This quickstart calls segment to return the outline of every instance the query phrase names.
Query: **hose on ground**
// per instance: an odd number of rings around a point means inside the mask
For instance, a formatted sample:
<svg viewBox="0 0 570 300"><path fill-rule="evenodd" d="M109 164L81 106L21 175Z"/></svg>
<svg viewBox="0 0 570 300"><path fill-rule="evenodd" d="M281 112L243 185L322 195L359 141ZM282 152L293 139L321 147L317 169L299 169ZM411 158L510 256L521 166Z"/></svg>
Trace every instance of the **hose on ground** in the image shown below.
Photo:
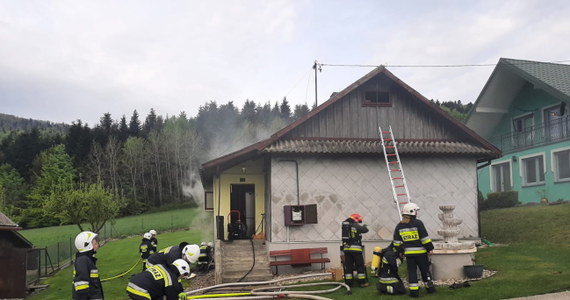
<svg viewBox="0 0 570 300"><path fill-rule="evenodd" d="M123 276L129 273L130 272L140 263L141 259L140 257L139 259L131 268L124 272L115 276L103 279L101 279L101 282L103 282L115 279Z"/></svg>
<svg viewBox="0 0 570 300"><path fill-rule="evenodd" d="M316 283L311 283L282 286L265 287L256 289L252 289L249 293L237 293L216 294L196 296L191 296L187 299L206 298L216 298L220 300L226 300L235 299L238 294L244 295L238 299L261 299L259 298L251 298L263 296L270 298L274 298L291 297L318 300L331 300L328 298L312 295L333 292L343 287L347 290L346 294L352 294L350 287L342 282L318 282ZM213 286L187 292L185 293L188 295L204 292L220 288L227 287L245 286L266 285L286 281L311 277L330 276L330 273L320 273L318 274L310 274L272 280L255 282L238 282L215 285ZM338 286L327 290L305 291L283 291L282 288L290 288L312 286L318 286L320 285L338 285ZM280 291L262 291L269 289L280 289Z"/></svg>

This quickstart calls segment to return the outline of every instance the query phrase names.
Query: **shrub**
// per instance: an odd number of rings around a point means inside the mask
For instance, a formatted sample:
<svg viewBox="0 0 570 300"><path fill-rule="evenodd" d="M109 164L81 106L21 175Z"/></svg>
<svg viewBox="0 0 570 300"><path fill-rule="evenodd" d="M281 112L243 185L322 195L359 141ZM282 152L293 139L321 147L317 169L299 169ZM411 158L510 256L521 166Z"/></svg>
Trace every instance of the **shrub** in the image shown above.
<svg viewBox="0 0 570 300"><path fill-rule="evenodd" d="M487 194L487 200L485 200L483 205L484 209L488 209L503 208L513 207L519 203L518 198L518 191L506 191L504 192L499 192L491 193Z"/></svg>

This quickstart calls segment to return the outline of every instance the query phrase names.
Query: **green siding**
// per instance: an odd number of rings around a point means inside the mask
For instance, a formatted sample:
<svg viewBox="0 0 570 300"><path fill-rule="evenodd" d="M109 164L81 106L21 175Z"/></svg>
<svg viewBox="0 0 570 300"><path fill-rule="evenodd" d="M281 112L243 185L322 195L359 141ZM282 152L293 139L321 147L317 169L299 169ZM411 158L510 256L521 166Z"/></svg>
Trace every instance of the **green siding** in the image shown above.
<svg viewBox="0 0 570 300"><path fill-rule="evenodd" d="M561 101L541 90L534 89L531 84L526 84L520 91L511 105L508 112L501 120L495 130L494 136L511 133L513 129L513 119L529 114L533 114L533 118L534 124L538 124L544 122L543 117L543 109L560 103Z"/></svg>
<svg viewBox="0 0 570 300"><path fill-rule="evenodd" d="M543 193L551 202L561 199L570 200L570 182L561 182L555 183L555 176L552 163L552 150L570 147L570 140L560 142L514 152L507 153L502 157L493 161L493 164L501 162L510 161L511 167L512 189L519 192L519 201L522 203L539 202ZM560 100L553 97L542 90L534 89L531 83L523 86L510 107L509 112L504 116L495 130L495 135L499 135L511 133L513 129L513 119L525 115L532 113L534 124L539 124L544 122L543 117L543 109L560 103ZM545 173L544 184L533 186L523 186L523 180L521 170L521 157L540 153L544 154L544 165ZM486 167L478 170L479 189L486 199L488 194L493 189L490 180L490 172L491 166Z"/></svg>

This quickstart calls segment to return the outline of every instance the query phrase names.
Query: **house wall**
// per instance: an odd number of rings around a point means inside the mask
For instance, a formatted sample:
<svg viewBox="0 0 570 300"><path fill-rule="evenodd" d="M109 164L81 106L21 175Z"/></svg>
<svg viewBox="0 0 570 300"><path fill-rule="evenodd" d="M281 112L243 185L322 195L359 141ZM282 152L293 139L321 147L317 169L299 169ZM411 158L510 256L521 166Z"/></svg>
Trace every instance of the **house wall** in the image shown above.
<svg viewBox="0 0 570 300"><path fill-rule="evenodd" d="M233 184L254 184L255 194L255 216L256 228L262 220L262 216L265 212L265 197L266 193L265 174L263 171L263 160L248 161L223 171L220 175L215 177L213 187L214 209L214 216L224 216L224 240L227 236L228 214L230 210L230 186ZM216 233L216 225L214 221L214 233ZM245 172L242 171L245 167Z"/></svg>
<svg viewBox="0 0 570 300"><path fill-rule="evenodd" d="M396 138L415 139L448 139L457 138L457 134L448 121L438 116L424 104L413 98L410 93L395 84L384 75L379 74L368 82L357 88L293 130L289 136L294 137L369 138L378 139L378 125L387 128L391 125ZM364 103L364 93L369 90L389 91L391 106L371 106Z"/></svg>
<svg viewBox="0 0 570 300"><path fill-rule="evenodd" d="M492 192L492 189L490 169L492 165L506 162L510 163L512 190L518 191L518 196L519 202L524 203L539 202L544 195L550 201L555 201L559 199L569 200L570 181L560 182L556 182L555 177L555 169L553 152L557 151L570 149L570 140L564 142L548 145L511 153L499 159L493 161L491 166L486 167L478 171L479 185L480 189L483 195L487 198L488 193ZM523 171L521 168L521 157L535 156L536 155L542 155L544 160L545 173L544 184L532 186L523 186Z"/></svg>
<svg viewBox="0 0 570 300"><path fill-rule="evenodd" d="M555 182L555 169L552 152L558 150L570 147L570 140L547 145L543 145L529 149L505 153L502 157L492 161L492 165L479 170L478 174L479 188L485 198L487 194L493 192L491 169L493 165L508 162L510 166L511 180L512 190L517 191L520 203L539 202L542 196L546 196L551 201L555 201L559 199L568 199L568 195L567 191L570 190L570 182ZM508 113L503 117L494 131L494 135L501 135L513 132L513 119L532 113L534 124L537 125L545 122L543 109L555 105L560 104L560 101L542 90L533 88L531 84L523 86L512 103ZM521 168L521 157L535 156L533 155L543 155L544 159L545 173L545 179L544 184L532 186L524 186L523 181L523 171Z"/></svg>
<svg viewBox="0 0 570 300"><path fill-rule="evenodd" d="M393 201L390 183L383 158L375 157L297 157L299 172L299 204L317 204L318 224L308 224L300 226L285 226L284 217L284 205L297 205L296 174L295 165L278 157L271 159L271 184L270 213L272 217L268 244L269 250L279 249L298 248L319 244L329 246L329 253L338 253L341 233L340 223L353 213L362 214L365 223L369 226L370 232L364 235L364 239L370 246L387 244L392 238L393 230L399 220L399 214ZM455 216L463 220L460 238L478 238L476 171L474 158L433 156L413 157L402 156L401 158L412 199L421 207L419 218L424 222L432 239L440 239L436 231L442 227L437 215L441 204L456 204Z"/></svg>
<svg viewBox="0 0 570 300"><path fill-rule="evenodd" d="M560 104L560 101L542 90L534 89L531 84L526 84L520 91L512 102L507 114L503 117L494 131L493 135L498 135L507 134L513 132L513 119L532 113L534 117L534 124L539 124L543 122L543 108L552 106L556 104Z"/></svg>

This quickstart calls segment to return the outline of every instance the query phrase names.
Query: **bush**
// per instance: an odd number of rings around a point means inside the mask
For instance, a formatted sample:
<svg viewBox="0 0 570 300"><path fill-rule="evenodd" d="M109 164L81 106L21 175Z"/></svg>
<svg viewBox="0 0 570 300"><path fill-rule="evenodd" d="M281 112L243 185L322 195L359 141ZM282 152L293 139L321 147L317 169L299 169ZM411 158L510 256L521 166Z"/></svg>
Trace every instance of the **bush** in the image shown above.
<svg viewBox="0 0 570 300"><path fill-rule="evenodd" d="M518 191L507 191L505 192L499 192L491 193L487 194L487 200L483 201L482 209L489 209L504 208L513 207L519 204L518 197Z"/></svg>

